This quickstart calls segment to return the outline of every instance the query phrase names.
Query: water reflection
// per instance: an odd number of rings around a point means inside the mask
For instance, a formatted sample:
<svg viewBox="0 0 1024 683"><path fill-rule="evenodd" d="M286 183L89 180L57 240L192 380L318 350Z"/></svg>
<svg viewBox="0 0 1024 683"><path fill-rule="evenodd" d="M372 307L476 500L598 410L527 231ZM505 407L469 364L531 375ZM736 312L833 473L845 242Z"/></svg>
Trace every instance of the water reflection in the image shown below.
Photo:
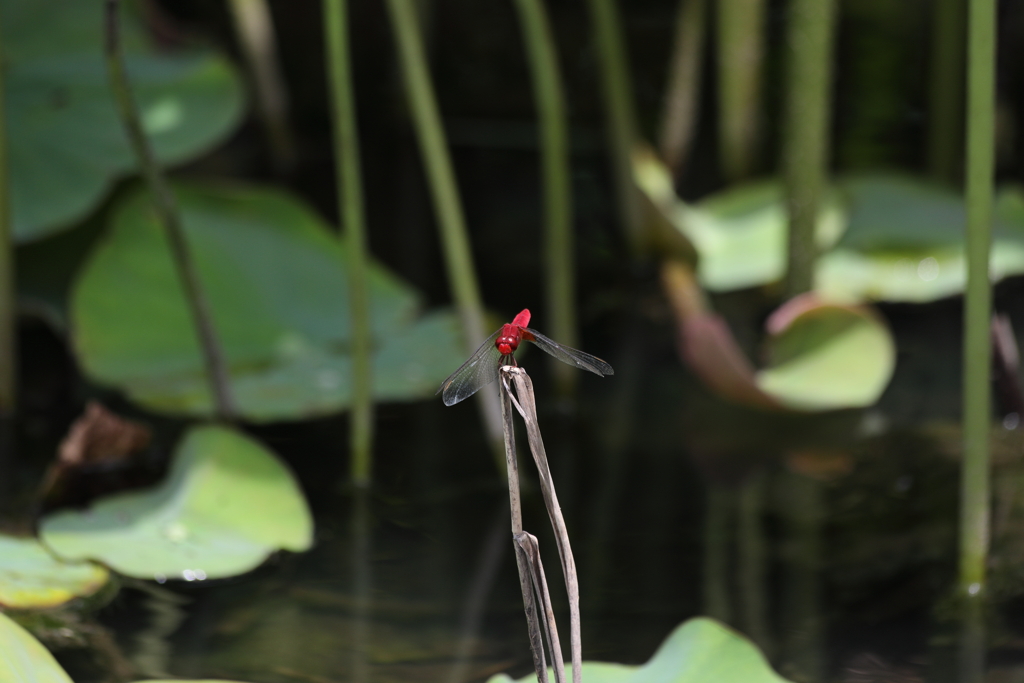
<svg viewBox="0 0 1024 683"><path fill-rule="evenodd" d="M920 412L952 412L956 387L920 393L920 378L944 373L942 359L900 361L903 375L875 412L805 417L736 410L704 394L677 364L666 370L655 358L674 359L672 348L643 351L651 335L624 336L634 360L619 363L625 388L607 383L590 392L584 383L578 423L553 410L540 420L566 423L546 431L556 482L571 476L575 493L564 511L574 545L587 550L580 558L584 658L629 663L645 662L672 627L695 614L713 614L758 641L777 668L796 681L957 682L962 646L977 654L997 645L990 662L991 680L1016 681L1024 654L1020 596L1024 596L1024 479L1022 433L996 426L991 610L977 622L986 628L961 633L960 616L937 610L954 586L960 434L955 420L919 420ZM460 412L426 404L385 410L382 414L381 478L373 495L340 497L316 456L328 450L292 435L271 440L297 468L317 515L317 544L305 555L282 554L251 575L228 581L170 581L163 587L186 598L147 644L133 649L138 621L155 607L113 606L100 614L149 671L198 678L220 678L271 683L371 681L479 681L500 670L523 676L532 669L515 563L508 549L507 494L472 410ZM524 467L524 526L541 532L540 546L555 547L533 474ZM560 581L550 583L555 606L566 604ZM575 452L573 467L560 472L560 453Z"/></svg>

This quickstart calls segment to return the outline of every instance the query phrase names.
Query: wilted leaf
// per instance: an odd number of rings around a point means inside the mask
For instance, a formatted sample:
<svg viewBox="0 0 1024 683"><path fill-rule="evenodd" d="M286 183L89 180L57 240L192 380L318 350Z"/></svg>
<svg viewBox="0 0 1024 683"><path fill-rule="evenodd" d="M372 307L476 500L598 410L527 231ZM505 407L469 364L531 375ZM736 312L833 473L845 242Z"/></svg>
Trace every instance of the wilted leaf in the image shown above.
<svg viewBox="0 0 1024 683"><path fill-rule="evenodd" d="M189 243L211 306L216 331L228 361L234 395L241 414L249 420L296 419L344 410L350 399L350 320L345 248L318 216L283 192L267 188L208 188L180 186L177 192ZM203 415L212 411L196 335L165 240L144 195L139 193L120 206L110 230L90 258L73 289L71 311L74 348L87 373L101 383L118 386L136 400L156 410ZM369 274L374 350L374 393L379 400L408 400L432 395L445 376L461 362L463 347L454 315L438 313L418 320L416 292L381 267L372 263Z"/></svg>
<svg viewBox="0 0 1024 683"><path fill-rule="evenodd" d="M227 428L207 426L192 429L179 444L167 479L153 490L118 494L96 501L88 510L64 510L44 517L40 526L41 539L63 557L71 559L95 559L128 576L143 578L165 577L191 580L232 576L253 569L279 548L298 552L308 549L312 541L312 518L301 491L288 467L254 440Z"/></svg>
<svg viewBox="0 0 1024 683"><path fill-rule="evenodd" d="M791 300L775 311L768 321L769 367L757 372L739 347L725 321L707 308L702 293L685 265L666 261L662 268L662 282L676 319L679 349L683 359L706 386L720 396L737 403L754 407L816 411L872 405L885 389L894 369L895 346L887 327L873 311L865 307L824 304L814 295L805 295Z"/></svg>
<svg viewBox="0 0 1024 683"><path fill-rule="evenodd" d="M4 62L9 174L14 234L18 242L34 239L66 227L96 206L116 178L131 172L136 166L113 103L102 50L103 8L102 0L0 0ZM209 149L236 127L245 108L241 83L227 60L208 51L172 55L157 51L144 36L131 12L125 12L124 30L130 74L145 126L161 161L178 164Z"/></svg>

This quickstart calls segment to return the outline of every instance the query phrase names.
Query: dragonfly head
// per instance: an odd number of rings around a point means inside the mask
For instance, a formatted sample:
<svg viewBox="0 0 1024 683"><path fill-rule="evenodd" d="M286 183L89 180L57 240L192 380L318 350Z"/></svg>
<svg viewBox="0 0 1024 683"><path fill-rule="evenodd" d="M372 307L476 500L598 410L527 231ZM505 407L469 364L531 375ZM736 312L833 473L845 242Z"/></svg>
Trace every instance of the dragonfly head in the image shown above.
<svg viewBox="0 0 1024 683"><path fill-rule="evenodd" d="M514 337L500 337L496 339L495 344L502 356L509 356L515 351L518 346L519 342L518 338Z"/></svg>
<svg viewBox="0 0 1024 683"><path fill-rule="evenodd" d="M495 341L495 346L503 356L508 356L514 353L520 342L520 337L519 330L512 325L507 324L502 327L501 332Z"/></svg>

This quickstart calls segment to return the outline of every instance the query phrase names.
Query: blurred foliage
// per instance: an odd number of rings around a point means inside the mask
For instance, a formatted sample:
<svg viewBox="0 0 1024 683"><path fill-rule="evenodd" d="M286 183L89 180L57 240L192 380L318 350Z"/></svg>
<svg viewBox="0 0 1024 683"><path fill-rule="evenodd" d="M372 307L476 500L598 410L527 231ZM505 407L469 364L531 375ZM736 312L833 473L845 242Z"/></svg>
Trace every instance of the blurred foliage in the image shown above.
<svg viewBox="0 0 1024 683"><path fill-rule="evenodd" d="M818 220L817 243L822 252L816 267L815 291L823 300L846 303L871 301L923 303L962 293L966 280L963 235L966 214L962 196L947 187L901 173L863 173L839 180ZM641 153L636 156L634 169L638 184L663 217L693 243L699 258L697 272L701 285L711 292L724 292L776 283L784 274L787 222L780 183L770 179L735 185L691 204L676 197L667 169L652 155ZM989 263L993 281L1024 273L1024 194L1014 186L1001 191Z"/></svg>
<svg viewBox="0 0 1024 683"><path fill-rule="evenodd" d="M178 185L177 190L184 226L210 304L217 332L229 365L235 399L242 417L259 421L295 419L339 411L350 401L351 357L346 245L333 236L319 217L287 193L268 187L218 186ZM166 241L144 193L136 193L118 204L109 230L83 268L71 294L72 340L83 367L94 380L122 388L134 399L155 410L208 416L211 406L197 340ZM447 373L461 361L457 322L452 314L418 317L417 293L379 265L370 265L370 289L374 345L374 393L377 400L408 400L432 395Z"/></svg>
<svg viewBox="0 0 1024 683"><path fill-rule="evenodd" d="M732 402L753 407L773 409L783 408L812 412L869 406L876 402L887 386L895 368L896 344L884 320L869 307L822 302L814 293L795 297L774 311L766 321L765 367L757 372L742 350L724 319L708 309L690 271L681 264L663 266L663 285L669 297L677 323L677 337L682 358L711 390Z"/></svg>
<svg viewBox="0 0 1024 683"><path fill-rule="evenodd" d="M0 681L7 683L74 683L70 677L44 646L27 631L1 612L0 614ZM224 680L188 680L176 678L174 683L238 683ZM145 680L137 683L173 683L167 680Z"/></svg>
<svg viewBox="0 0 1024 683"><path fill-rule="evenodd" d="M132 171L136 164L114 107L102 50L102 0L1 0L0 7L2 18L6 95L6 114L14 236L21 243L69 227L95 208L117 178ZM129 69L145 127L161 160L177 164L205 152L236 128L245 110L240 80L227 60L206 49L171 53L157 49L134 21L125 21L125 41L129 56Z"/></svg>
<svg viewBox="0 0 1024 683"><path fill-rule="evenodd" d="M4 614L0 612L0 680L11 683L74 683L48 651L30 634Z"/></svg>
<svg viewBox="0 0 1024 683"><path fill-rule="evenodd" d="M702 683L709 680L718 683L786 683L784 679L774 672L762 653L745 637L712 619L703 617L689 620L675 629L646 664L639 666L629 666L596 662L584 662L583 677L589 683ZM503 674L489 678L488 683L509 683L512 679ZM519 683L529 683L537 678L532 674L519 679ZM571 667L567 667L566 678L571 681Z"/></svg>
<svg viewBox="0 0 1024 683"><path fill-rule="evenodd" d="M147 579L160 578L199 580L231 576L249 571L263 562L269 554L281 548L297 552L307 550L312 543L313 522L302 492L286 465L257 442L225 427L194 427L179 443L168 477L154 490L116 494L96 501L86 510L63 510L45 516L40 523L41 539L61 556L70 559L97 559L124 575Z"/></svg>
<svg viewBox="0 0 1024 683"><path fill-rule="evenodd" d="M813 295L806 295L792 300L773 313L768 321L767 366L756 374L756 383L761 389L787 407L802 410L825 410L869 406L875 403L887 387L895 369L896 355L895 341L881 316L868 307L823 304Z"/></svg>
<svg viewBox="0 0 1024 683"><path fill-rule="evenodd" d="M0 606L18 609L54 607L80 596L90 596L105 585L110 573L103 567L87 562L68 563L58 560L41 544L34 538L22 538L0 535Z"/></svg>

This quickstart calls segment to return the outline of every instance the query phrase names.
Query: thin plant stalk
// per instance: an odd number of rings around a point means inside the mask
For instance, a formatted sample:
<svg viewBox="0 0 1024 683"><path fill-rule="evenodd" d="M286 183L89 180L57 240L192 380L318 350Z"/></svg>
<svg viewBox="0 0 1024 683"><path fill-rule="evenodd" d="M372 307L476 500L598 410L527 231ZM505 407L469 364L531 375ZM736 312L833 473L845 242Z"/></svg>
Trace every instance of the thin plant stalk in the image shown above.
<svg viewBox="0 0 1024 683"><path fill-rule="evenodd" d="M488 333L484 326L484 313L465 220L438 107L427 67L427 60L419 28L415 0L388 0L387 4L404 76L406 92L432 196L436 218L440 228L448 280L460 315L466 352L470 354ZM489 437L496 443L501 439L501 425L496 395L489 391L478 392L482 413Z"/></svg>
<svg viewBox="0 0 1024 683"><path fill-rule="evenodd" d="M615 0L587 0L597 48L600 78L607 119L607 131L615 194L617 199L620 222L633 255L639 254L644 244L639 197L633 180L632 163L633 147L637 140L637 129L634 97L629 71L629 66L622 20Z"/></svg>
<svg viewBox="0 0 1024 683"><path fill-rule="evenodd" d="M150 193L156 214L168 240L174 265L183 287L187 304L196 330L216 414L219 419L232 420L236 414L225 357L217 335L210 308L200 277L189 247L176 200L144 131L128 78L120 39L119 0L106 0L105 25L105 53L113 95L130 143Z"/></svg>
<svg viewBox="0 0 1024 683"><path fill-rule="evenodd" d="M295 146L288 120L288 95L278 62L274 26L267 0L229 0L229 6L243 57L246 63L255 97L255 104L265 132L274 164L279 171L286 171L295 164Z"/></svg>
<svg viewBox="0 0 1024 683"><path fill-rule="evenodd" d="M960 589L968 596L979 596L983 591L986 579L985 566L989 543L990 469L989 435L991 416L991 341L990 334L992 295L989 271L993 193L995 96L996 9L994 0L969 0L967 135L966 153L967 253L967 285L965 298L963 404L964 455L961 485L960 551L959 576Z"/></svg>
<svg viewBox="0 0 1024 683"><path fill-rule="evenodd" d="M351 480L358 487L369 486L372 474L373 412L372 381L372 335L367 262L368 254L359 153L356 108L351 64L346 0L324 0L325 30L333 121L337 190L337 195L347 251L349 276L348 280L352 327L352 352L353 382L351 414Z"/></svg>
<svg viewBox="0 0 1024 683"><path fill-rule="evenodd" d="M670 169L674 177L678 178L692 142L697 116L697 107L701 81L701 74L706 27L706 0L680 0L675 27L673 49L659 137L659 151L662 159Z"/></svg>
<svg viewBox="0 0 1024 683"><path fill-rule="evenodd" d="M932 4L932 27L928 101L927 154L927 163L930 174L937 181L950 184L957 183L962 171L964 108L964 72L966 0L935 0Z"/></svg>
<svg viewBox="0 0 1024 683"><path fill-rule="evenodd" d="M719 153L723 174L729 181L737 181L749 175L755 163L759 130L761 78L764 53L764 28L766 8L766 0L717 0L717 62L719 106Z"/></svg>
<svg viewBox="0 0 1024 683"><path fill-rule="evenodd" d="M350 645L352 657L350 664L351 682L356 683L369 683L371 678L370 647L372 616L372 535L370 509L370 489L366 487L356 487L353 492L353 509L350 524L352 539L350 565L353 576L353 601L350 628Z"/></svg>
<svg viewBox="0 0 1024 683"><path fill-rule="evenodd" d="M729 554L734 507L734 498L722 485L708 484L707 491L704 531L703 601L705 614L725 623L731 623L733 615L729 575Z"/></svg>
<svg viewBox="0 0 1024 683"><path fill-rule="evenodd" d="M574 274L574 245L572 229L573 217L570 165L570 152L564 89L559 67L555 42L543 0L516 0L515 5L518 11L530 67L541 135L541 161L544 193L545 279L547 306L551 327L556 336L570 346L577 346L577 331ZM563 395L573 394L578 376L573 368L552 358L551 363L559 391Z"/></svg>
<svg viewBox="0 0 1024 683"><path fill-rule="evenodd" d="M788 63L787 80L788 96L784 125L784 157L783 161L789 217L787 295L791 297L812 289L814 264L816 259L815 228L818 212L826 186L829 154L829 132L835 11L835 0L789 0L789 19L787 29Z"/></svg>
<svg viewBox="0 0 1024 683"><path fill-rule="evenodd" d="M549 651L552 655L556 683L565 683L564 664L561 653L561 647L555 620L554 612L539 551L539 544L535 536L526 531L514 537L517 554L524 558L524 562L530 569L530 577L535 596L543 617L540 621L543 627Z"/></svg>
<svg viewBox="0 0 1024 683"><path fill-rule="evenodd" d="M573 683L581 683L582 646L581 641L581 626L578 576L567 530L555 490L543 440L540 433L532 382L524 368L502 368L501 382L506 391L505 382L511 380L515 387L515 396L510 396L510 400L522 417L526 426L529 445L538 471L542 494L551 523L560 557L565 581L570 610L570 646L572 657ZM552 656L560 657L560 653Z"/></svg>
<svg viewBox="0 0 1024 683"><path fill-rule="evenodd" d="M823 680L824 654L821 571L823 554L822 543L825 519L824 487L820 482L804 475L785 471L779 482L779 505L784 524L788 552L783 570L783 597L782 621L786 640L781 649L790 669L802 680L814 682Z"/></svg>
<svg viewBox="0 0 1024 683"><path fill-rule="evenodd" d="M14 247L9 195L7 142L5 111L4 71L0 70L0 432L6 431L6 422L13 417L16 407L16 307ZM0 440L0 449L7 445ZM1 461L5 454L0 454Z"/></svg>
<svg viewBox="0 0 1024 683"><path fill-rule="evenodd" d="M548 683L547 666L544 651L542 628L539 621L537 600L532 581L532 567L529 560L518 541L524 534L514 428L511 395L505 384L505 377L500 377L499 388L507 472L507 483L509 491L511 528L516 551L516 557L532 654L538 683Z"/></svg>
<svg viewBox="0 0 1024 683"><path fill-rule="evenodd" d="M741 609L741 622L744 631L760 648L770 658L773 649L770 641L766 590L768 583L767 558L767 546L764 527L764 501L765 477L759 473L747 478L739 488L737 500L738 578Z"/></svg>

